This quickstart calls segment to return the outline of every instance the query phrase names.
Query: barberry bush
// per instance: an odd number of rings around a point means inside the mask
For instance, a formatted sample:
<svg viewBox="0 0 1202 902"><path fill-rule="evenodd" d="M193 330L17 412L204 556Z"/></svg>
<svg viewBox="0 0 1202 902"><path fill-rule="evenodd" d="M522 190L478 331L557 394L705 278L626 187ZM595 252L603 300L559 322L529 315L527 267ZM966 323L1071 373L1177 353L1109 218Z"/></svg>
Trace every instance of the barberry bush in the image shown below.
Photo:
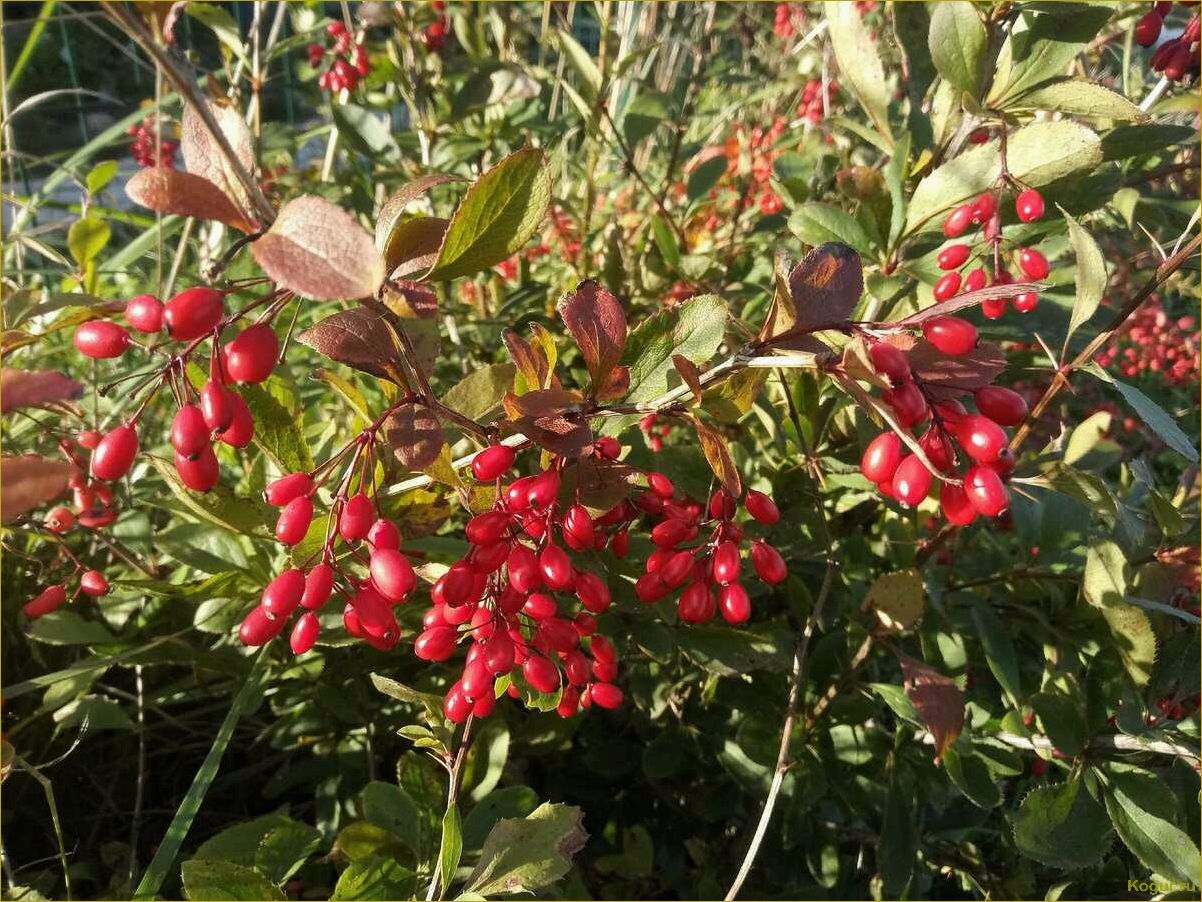
<svg viewBox="0 0 1202 902"><path fill-rule="evenodd" d="M1193 897L1199 880L1198 15L1196 3L284 4L190 3L71 4L151 75L147 96L120 97L130 112L89 143L39 160L20 155L22 117L64 90L21 91L43 54L54 3L7 32L6 162L22 161L24 185L6 185L3 302L3 853L5 898L483 899L525 893L564 898L987 898Z"/></svg>

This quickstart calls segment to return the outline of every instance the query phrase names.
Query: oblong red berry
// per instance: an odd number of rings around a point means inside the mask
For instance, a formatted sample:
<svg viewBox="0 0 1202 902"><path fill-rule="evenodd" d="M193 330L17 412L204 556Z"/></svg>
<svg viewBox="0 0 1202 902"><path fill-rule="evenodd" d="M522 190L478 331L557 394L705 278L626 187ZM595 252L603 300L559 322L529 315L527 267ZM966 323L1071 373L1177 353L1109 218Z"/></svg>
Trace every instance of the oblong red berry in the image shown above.
<svg viewBox="0 0 1202 902"><path fill-rule="evenodd" d="M604 436L594 441L594 447L598 455L606 459L615 460L620 456L622 447L620 443L616 438L609 436Z"/></svg>
<svg viewBox="0 0 1202 902"><path fill-rule="evenodd" d="M376 519L375 509L370 497L365 492L358 492L346 501L339 516L338 527L340 536L347 542L356 542L366 537Z"/></svg>
<svg viewBox="0 0 1202 902"><path fill-rule="evenodd" d="M277 520L275 528L275 534L278 540L288 545L295 545L303 539L308 530L313 517L314 508L312 500L308 496L302 495L294 498L284 506Z"/></svg>
<svg viewBox="0 0 1202 902"><path fill-rule="evenodd" d="M481 656L481 660L491 673L498 675L509 673L513 669L515 658L515 649L513 641L504 630L496 630L484 643Z"/></svg>
<svg viewBox="0 0 1202 902"><path fill-rule="evenodd" d="M650 535L653 543L662 548L671 548L688 539L692 530L688 523L683 520L673 518L662 521L653 528Z"/></svg>
<svg viewBox="0 0 1202 902"><path fill-rule="evenodd" d="M891 481L903 455L901 438L895 433L891 431L878 434L867 446L861 459L860 468L863 475L874 483Z"/></svg>
<svg viewBox="0 0 1202 902"><path fill-rule="evenodd" d="M1007 437L1004 429L993 420L980 414L969 414L956 423L955 432L957 440L971 458L978 463L987 463L997 460L999 453L1007 447Z"/></svg>
<svg viewBox="0 0 1202 902"><path fill-rule="evenodd" d="M459 683L460 689L469 699L475 700L493 692L494 677L484 662L477 658L470 663L466 665Z"/></svg>
<svg viewBox="0 0 1202 902"><path fill-rule="evenodd" d="M539 566L542 577L547 586L556 591L565 591L571 588L574 582L574 575L570 560L565 552L555 544L548 544L539 555Z"/></svg>
<svg viewBox="0 0 1202 902"><path fill-rule="evenodd" d="M675 491L674 485L670 479L662 473L656 472L650 472L647 477L650 489L658 496L666 500L672 498Z"/></svg>
<svg viewBox="0 0 1202 902"><path fill-rule="evenodd" d="M530 506L537 508L544 508L554 503L558 495L561 480L559 473L555 468L547 470L533 478L529 485L528 498Z"/></svg>
<svg viewBox="0 0 1202 902"><path fill-rule="evenodd" d="M564 515L562 523L562 532L566 541L579 551L592 546L594 535L594 526L592 518L587 509L579 502L569 507Z"/></svg>
<svg viewBox="0 0 1202 902"><path fill-rule="evenodd" d="M248 613L239 626L239 639L245 646L259 646L267 643L281 632L287 621L283 618L273 618L260 604Z"/></svg>
<svg viewBox="0 0 1202 902"><path fill-rule="evenodd" d="M274 330L268 323L257 323L246 328L225 346L224 362L227 376L233 381L243 383L260 383L269 378L274 368L279 350L278 339Z"/></svg>
<svg viewBox="0 0 1202 902"><path fill-rule="evenodd" d="M481 513L471 518L465 526L465 536L469 543L480 546L491 545L501 539L506 533L510 518L506 512L493 510Z"/></svg>
<svg viewBox="0 0 1202 902"><path fill-rule="evenodd" d="M106 320L93 320L80 325L74 333L73 344L78 351L88 357L95 359L109 359L121 356L130 345L130 337L127 331L119 324Z"/></svg>
<svg viewBox="0 0 1202 902"><path fill-rule="evenodd" d="M321 608L328 600L332 594L334 575L332 565L322 562L313 567L305 577L305 585L300 604L307 610L315 610Z"/></svg>
<svg viewBox="0 0 1202 902"><path fill-rule="evenodd" d="M69 530L75 524L75 515L70 509L64 506L57 506L49 511L44 520L44 526L52 532L60 534ZM81 509L89 509L92 504L78 504ZM86 497L80 500L87 500ZM87 490L78 490L82 492Z"/></svg>
<svg viewBox="0 0 1202 902"><path fill-rule="evenodd" d="M269 582L262 593L261 604L268 613L277 617L289 617L300 603L305 589L305 575L300 569L292 568L282 572Z"/></svg>
<svg viewBox="0 0 1202 902"><path fill-rule="evenodd" d="M542 578L538 563L538 557L534 551L526 546L519 543L514 545L510 550L507 561L507 569L510 585L519 592L523 594L528 594L534 590L541 584Z"/></svg>
<svg viewBox="0 0 1202 902"><path fill-rule="evenodd" d="M416 575L409 561L400 551L393 549L378 549L371 554L369 566L372 582L380 594L391 601L401 601L416 587Z"/></svg>
<svg viewBox="0 0 1202 902"><path fill-rule="evenodd" d="M997 211L997 199L995 195L987 192L980 195L971 203L972 217L973 224L981 224L992 218Z"/></svg>
<svg viewBox="0 0 1202 902"><path fill-rule="evenodd" d="M211 380L200 390L200 408L206 424L210 429L220 432L228 428L232 422L235 410L233 394L227 386L216 380Z"/></svg>
<svg viewBox="0 0 1202 902"><path fill-rule="evenodd" d="M993 320L1001 318L1005 313L1008 307L1008 299L1004 297L997 297L993 298L987 298L983 300L981 305L982 313L987 319Z"/></svg>
<svg viewBox="0 0 1202 902"><path fill-rule="evenodd" d="M425 630L417 636L414 642L414 654L420 659L433 662L444 661L454 653L457 642L458 634L455 628L443 625L429 628Z"/></svg>
<svg viewBox="0 0 1202 902"><path fill-rule="evenodd" d="M237 448L247 447L253 439L255 425L253 416L245 400L238 393L230 391L230 398L233 408L233 416L229 426L224 430L218 433L219 440L226 445Z"/></svg>
<svg viewBox="0 0 1202 902"><path fill-rule="evenodd" d="M968 353L976 347L978 339L976 328L969 321L953 316L944 315L934 317L923 322L922 327L924 337L942 353L954 356L961 356Z"/></svg>
<svg viewBox="0 0 1202 902"><path fill-rule="evenodd" d="M63 606L67 600L65 585L57 584L46 588L33 599L25 604L22 609L23 613L30 619L36 619L52 612Z"/></svg>
<svg viewBox="0 0 1202 902"><path fill-rule="evenodd" d="M434 588L438 590L446 604L452 608L464 605L475 600L476 596L476 579L473 571L469 564L463 561L456 561L436 582Z"/></svg>
<svg viewBox="0 0 1202 902"><path fill-rule="evenodd" d="M607 610L612 602L611 593L606 583L596 574L589 571L579 571L576 576L574 589L584 608L593 613L601 613Z"/></svg>
<svg viewBox="0 0 1202 902"><path fill-rule="evenodd" d="M149 294L143 294L130 299L127 303L124 311L126 320L130 327L140 332L147 333L156 333L162 330L164 314L164 304L156 297Z"/></svg>
<svg viewBox="0 0 1202 902"><path fill-rule="evenodd" d="M737 509L737 504L734 498L723 488L718 488L711 497L708 506L709 513L712 518L728 520L734 517Z"/></svg>
<svg viewBox="0 0 1202 902"><path fill-rule="evenodd" d="M961 285L961 277L959 272L949 272L940 278L933 287L932 294L936 301L946 301L955 295L958 291Z"/></svg>
<svg viewBox="0 0 1202 902"><path fill-rule="evenodd" d="M869 356L875 371L887 377L893 385L898 385L908 380L911 375L911 368L906 354L894 345L884 341L876 341L869 347Z"/></svg>
<svg viewBox="0 0 1202 902"><path fill-rule="evenodd" d="M211 432L198 405L189 403L180 407L173 419L169 434L170 442L176 452L187 457L195 457L206 447L210 445Z"/></svg>
<svg viewBox="0 0 1202 902"><path fill-rule="evenodd" d="M894 496L902 504L911 507L916 506L926 497L932 482L932 474L916 455L910 453L900 462L891 482Z"/></svg>
<svg viewBox="0 0 1202 902"><path fill-rule="evenodd" d="M1046 257L1038 250L1031 248L1020 248L1018 254L1018 266L1029 279L1036 280L1044 279L1049 273L1050 267Z"/></svg>
<svg viewBox="0 0 1202 902"><path fill-rule="evenodd" d="M780 510L771 497L766 494L751 489L747 494L744 503L745 508L750 515L759 522L768 525L774 525L780 520Z"/></svg>
<svg viewBox="0 0 1202 902"><path fill-rule="evenodd" d="M372 525L368 532L366 539L370 547L374 550L385 548L399 549L401 537L398 527L390 520L386 518L379 518Z"/></svg>
<svg viewBox="0 0 1202 902"><path fill-rule="evenodd" d="M114 481L121 478L127 473L138 453L139 446L136 428L131 424L123 424L106 433L91 456L90 466L92 475L96 478L108 481Z"/></svg>
<svg viewBox="0 0 1202 902"><path fill-rule="evenodd" d="M624 700L624 696L622 690L614 684L606 682L596 682L590 689L590 697L599 707L607 709L615 709L621 706Z"/></svg>
<svg viewBox="0 0 1202 902"><path fill-rule="evenodd" d="M178 293L165 304L163 319L169 334L174 340L187 341L197 338L214 329L220 321L223 313L223 293L209 287L197 286Z"/></svg>
<svg viewBox="0 0 1202 902"><path fill-rule="evenodd" d="M102 572L98 570L92 569L84 572L80 579L80 588L83 593L92 597L100 597L108 594L110 590L110 584Z"/></svg>
<svg viewBox="0 0 1202 902"><path fill-rule="evenodd" d="M652 603L665 597L670 590L658 572L648 572L638 578L635 584L635 595L642 603Z"/></svg>
<svg viewBox="0 0 1202 902"><path fill-rule="evenodd" d="M491 481L501 476L512 467L517 454L513 448L503 445L494 445L484 449L473 458L471 466L474 477L479 481Z"/></svg>
<svg viewBox="0 0 1202 902"><path fill-rule="evenodd" d="M539 654L532 654L522 665L522 674L525 680L536 690L543 693L551 693L557 691L560 687L559 671L547 657Z"/></svg>
<svg viewBox="0 0 1202 902"><path fill-rule="evenodd" d="M984 268L977 267L970 271L965 278L963 285L964 290L970 292L979 290L986 287L988 279Z"/></svg>
<svg viewBox="0 0 1202 902"><path fill-rule="evenodd" d="M939 268L946 271L959 269L967 260L971 252L969 245L958 243L948 246L937 254L937 264Z"/></svg>
<svg viewBox="0 0 1202 902"><path fill-rule="evenodd" d="M297 619L290 636L289 645L294 654L301 655L312 649L315 644L320 632L320 622L317 616L311 611L307 611Z"/></svg>
<svg viewBox="0 0 1202 902"><path fill-rule="evenodd" d="M1015 199L1015 209L1018 219L1024 223L1028 223L1039 220L1044 216L1045 210L1044 200L1040 192L1033 188L1027 188L1020 192Z"/></svg>
<svg viewBox="0 0 1202 902"><path fill-rule="evenodd" d="M279 478L268 484L264 493L264 500L272 506L283 507L298 497L309 494L313 488L313 482L308 473L296 472Z"/></svg>
<svg viewBox="0 0 1202 902"><path fill-rule="evenodd" d="M1023 292L1013 298L1015 309L1020 313L1027 313L1031 312L1037 308L1039 301L1039 294L1036 292Z"/></svg>
<svg viewBox="0 0 1202 902"><path fill-rule="evenodd" d="M751 559L755 570L760 579L769 584L777 584L783 581L787 575L787 565L777 549L762 540L757 540L751 546Z"/></svg>
<svg viewBox="0 0 1202 902"><path fill-rule="evenodd" d="M470 716L473 710L473 703L461 690L457 682L448 691L444 699L444 715L454 723L462 723Z"/></svg>
<svg viewBox="0 0 1202 902"><path fill-rule="evenodd" d="M1009 497L1008 492L1000 476L988 466L979 465L969 469L964 478L964 488L973 507L981 514L988 517L997 517L1009 507Z"/></svg>
<svg viewBox="0 0 1202 902"><path fill-rule="evenodd" d="M751 612L751 603L747 592L740 583L736 582L720 588L718 595L718 608L724 620L732 624L740 624L745 622L749 619Z"/></svg>
<svg viewBox="0 0 1202 902"><path fill-rule="evenodd" d="M713 554L712 561L712 574L714 581L723 586L729 585L738 579L741 569L741 563L738 545L731 541L724 541L719 543Z"/></svg>
<svg viewBox="0 0 1202 902"><path fill-rule="evenodd" d="M521 610L528 616L536 620L541 620L553 617L558 613L558 606L555 600L551 595L540 592L534 592L526 598Z"/></svg>
<svg viewBox="0 0 1202 902"><path fill-rule="evenodd" d="M188 457L175 452L174 463L181 481L189 488L198 492L207 492L217 484L220 475L219 464L211 446L206 446L194 457Z"/></svg>
<svg viewBox="0 0 1202 902"><path fill-rule="evenodd" d="M908 427L916 425L925 419L929 411L928 402L920 389L912 382L906 382L893 389L888 389L882 393L882 398L893 410L902 426Z"/></svg>
<svg viewBox="0 0 1202 902"><path fill-rule="evenodd" d="M1149 47L1155 44L1160 35L1163 25L1163 18L1157 10L1153 9L1140 18L1133 29L1134 39L1141 47Z"/></svg>
<svg viewBox="0 0 1202 902"><path fill-rule="evenodd" d="M716 610L716 601L710 587L704 582L697 581L691 583L682 593L678 602L677 611L681 620L687 623L703 623L709 621L713 616Z"/></svg>
<svg viewBox="0 0 1202 902"><path fill-rule="evenodd" d="M973 209L971 204L962 204L954 209L946 218L943 225L943 232L945 237L952 238L958 237L964 233L973 222Z"/></svg>
<svg viewBox="0 0 1202 902"><path fill-rule="evenodd" d="M1026 418L1028 411L1027 401L1018 393L1005 387L989 385L977 389L974 393L974 401L980 413L1002 426L1015 427Z"/></svg>
<svg viewBox="0 0 1202 902"><path fill-rule="evenodd" d="M962 486L944 482L941 486L939 495L941 508L944 515L951 525L964 526L970 524L979 514Z"/></svg>

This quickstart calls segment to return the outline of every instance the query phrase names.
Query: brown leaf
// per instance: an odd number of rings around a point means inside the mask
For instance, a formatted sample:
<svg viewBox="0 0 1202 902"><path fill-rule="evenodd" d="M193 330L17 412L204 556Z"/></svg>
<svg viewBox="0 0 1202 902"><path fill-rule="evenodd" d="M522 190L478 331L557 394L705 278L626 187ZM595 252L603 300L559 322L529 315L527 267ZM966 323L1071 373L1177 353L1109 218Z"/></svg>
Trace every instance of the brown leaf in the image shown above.
<svg viewBox="0 0 1202 902"><path fill-rule="evenodd" d="M388 245L383 251L386 267L392 279L400 279L429 269L436 258L449 222L445 219L434 217L418 217L397 224L391 234Z"/></svg>
<svg viewBox="0 0 1202 902"><path fill-rule="evenodd" d="M727 491L737 498L742 495L741 479L730 453L726 439L715 429L693 415L693 420L704 456L717 477Z"/></svg>
<svg viewBox="0 0 1202 902"><path fill-rule="evenodd" d="M389 281L385 282L382 298L388 309L403 319L425 319L435 316L438 311L436 292L429 285L409 280Z"/></svg>
<svg viewBox="0 0 1202 902"><path fill-rule="evenodd" d="M595 516L608 511L629 495L639 478L640 473L626 463L595 457L582 457L571 466L565 467L562 473L561 497L580 500Z"/></svg>
<svg viewBox="0 0 1202 902"><path fill-rule="evenodd" d="M565 294L558 304L558 311L572 337L580 348L592 380L593 390L605 383L606 376L621 359L627 338L627 322L620 303L610 292L594 280L580 282L575 291Z"/></svg>
<svg viewBox="0 0 1202 902"><path fill-rule="evenodd" d="M614 400L624 397L630 389L630 370L628 366L619 365L610 371L601 385L597 387L595 394L598 400Z"/></svg>
<svg viewBox="0 0 1202 902"><path fill-rule="evenodd" d="M795 329L809 331L838 326L847 322L863 291L863 274L859 255L850 247L841 243L834 242L821 245L811 251L789 274L789 289L796 317Z"/></svg>
<svg viewBox="0 0 1202 902"><path fill-rule="evenodd" d="M698 367L690 360L682 355L674 354L671 359L677 372L693 394L696 403L700 404L703 396L703 389L700 383L700 373Z"/></svg>
<svg viewBox="0 0 1202 902"><path fill-rule="evenodd" d="M887 380L876 371L872 364L866 340L860 335L854 335L844 347L840 363L841 368L853 379L870 382L880 388L884 389L889 387Z"/></svg>
<svg viewBox="0 0 1202 902"><path fill-rule="evenodd" d="M926 382L927 392L940 401L966 393L991 383L1006 366L1006 360L1000 346L984 341L966 355L952 356L944 354L924 339L919 339L909 352L909 360L914 376Z"/></svg>
<svg viewBox="0 0 1202 902"><path fill-rule="evenodd" d="M303 296L318 300L349 299L373 296L384 279L384 264L369 235L350 214L323 198L307 195L289 201L282 209L269 231L251 245L252 253L266 274L282 287L288 288Z"/></svg>
<svg viewBox="0 0 1202 902"><path fill-rule="evenodd" d="M511 392L507 392L502 402L511 419L522 417L542 417L556 415L581 404L582 398L578 393L563 389L544 389L531 391L519 396Z"/></svg>
<svg viewBox="0 0 1202 902"><path fill-rule="evenodd" d="M65 461L51 460L32 454L17 456L7 456L0 458L0 522L9 523L26 513L60 496L66 489L73 467Z"/></svg>
<svg viewBox="0 0 1202 902"><path fill-rule="evenodd" d="M190 104L186 104L181 121L181 150L186 171L209 181L225 194L241 211L253 210L246 190L234 173L233 167L209 131L201 117ZM254 153L251 133L241 113L234 107L206 101L208 109L245 171L251 175L254 171Z"/></svg>
<svg viewBox="0 0 1202 902"><path fill-rule="evenodd" d="M1012 283L1004 285L996 285L957 295L945 301L936 303L891 324L899 326L914 327L936 316L952 314L960 310L978 305L984 301L995 298L1012 298L1024 293L1042 290L1043 286L1031 283Z"/></svg>
<svg viewBox="0 0 1202 902"><path fill-rule="evenodd" d="M405 467L415 470L423 470L438 460L441 451L445 444L445 438L440 423L428 408L415 404L403 407L389 416L383 426L386 441L392 446L395 456Z"/></svg>
<svg viewBox="0 0 1202 902"><path fill-rule="evenodd" d="M767 314L757 336L759 341L764 342L788 332L796 323L796 315L789 286L788 261L783 253L778 253L774 260L774 294Z"/></svg>
<svg viewBox="0 0 1202 902"><path fill-rule="evenodd" d="M512 330L506 329L502 336L511 357L519 373L525 381L527 388L531 390L548 387L551 380L554 361L548 359L545 342L541 341L539 334L535 334L536 342L532 344Z"/></svg>
<svg viewBox="0 0 1202 902"><path fill-rule="evenodd" d="M582 399L577 393L557 388L534 391L518 396L511 392L506 394L502 403L518 431L537 444L555 453L567 456L577 456L593 442L593 433L580 406Z"/></svg>
<svg viewBox="0 0 1202 902"><path fill-rule="evenodd" d="M384 256L386 260L390 260L388 249L391 245L393 232L397 227L408 205L438 185L465 180L461 177L448 174L432 173L420 177L399 187L383 204L376 219L374 239L376 247ZM390 263L389 268L395 267L396 263Z"/></svg>
<svg viewBox="0 0 1202 902"><path fill-rule="evenodd" d="M401 366L396 335L391 326L382 316L363 308L356 308L327 317L298 335L297 339L325 356L364 372L405 385L405 380Z"/></svg>
<svg viewBox="0 0 1202 902"><path fill-rule="evenodd" d="M40 406L54 401L73 400L82 396L83 385L61 373L52 371L24 371L16 369L6 368L0 370L0 414L18 408Z"/></svg>
<svg viewBox="0 0 1202 902"><path fill-rule="evenodd" d="M963 729L965 696L950 678L939 673L924 663L900 653L898 657L902 668L907 695L914 706L923 724L935 739L936 757L940 756L945 748L953 743Z"/></svg>
<svg viewBox="0 0 1202 902"><path fill-rule="evenodd" d="M235 202L210 181L193 174L174 169L146 168L135 174L126 184L126 193L135 203L159 212L221 222L246 233L255 232L257 224L238 208Z"/></svg>

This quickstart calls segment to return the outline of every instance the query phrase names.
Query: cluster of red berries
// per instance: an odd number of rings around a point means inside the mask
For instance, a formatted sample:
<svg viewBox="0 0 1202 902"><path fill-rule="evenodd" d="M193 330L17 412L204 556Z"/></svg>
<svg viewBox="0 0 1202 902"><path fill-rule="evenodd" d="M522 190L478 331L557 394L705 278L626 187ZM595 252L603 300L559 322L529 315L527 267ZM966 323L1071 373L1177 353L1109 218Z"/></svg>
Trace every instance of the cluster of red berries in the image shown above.
<svg viewBox="0 0 1202 902"><path fill-rule="evenodd" d="M870 358L875 369L891 385L882 395L901 427L910 429L931 420L917 442L932 465L943 477L960 477L962 484L943 480L939 492L940 507L949 522L961 527L972 522L978 515L996 518L1009 508L1009 494L1005 483L1015 466L1005 427L1018 425L1029 412L1024 397L1009 389L991 384L974 391L975 414L956 399L932 400L929 386L913 373L906 353L883 339L870 346ZM912 508L928 497L935 475L916 454L907 452L899 434L889 430L871 440L861 458L861 471L884 495ZM969 353L978 341L975 326L954 316L937 316L923 323L924 338L939 351L952 357ZM969 460L966 471L959 473L960 456L957 447Z"/></svg>
<svg viewBox="0 0 1202 902"><path fill-rule="evenodd" d="M821 123L826 116L826 112L833 104L839 89L838 83L833 79L828 82L824 95L822 80L812 79L806 83L798 110L798 114L814 125Z"/></svg>
<svg viewBox="0 0 1202 902"><path fill-rule="evenodd" d="M137 164L145 168L157 167L173 168L175 163L175 154L179 146L177 141L166 137L167 127L164 123L162 128L163 136L160 141L157 131L154 116L146 119L140 124L130 126L126 132L134 138L131 145L131 154Z"/></svg>
<svg viewBox="0 0 1202 902"><path fill-rule="evenodd" d="M316 70L328 60L328 64L319 77L318 84L321 89L329 92L353 91L363 79L370 74L371 67L364 44L355 43L343 21L333 20L326 27L326 33L333 43L328 46L312 42L307 49L309 64Z"/></svg>
<svg viewBox="0 0 1202 902"><path fill-rule="evenodd" d="M1156 700L1155 706L1165 720L1172 721L1179 721L1189 717L1199 710L1200 704L1202 704L1202 694L1195 693L1193 696L1181 697L1179 688ZM1158 721L1155 716L1149 719L1149 724L1154 724Z"/></svg>
<svg viewBox="0 0 1202 902"><path fill-rule="evenodd" d="M660 422L658 416L654 413L648 413L639 420L639 427L646 441L647 445L654 454L661 451L664 445L664 440L671 434L671 422Z"/></svg>
<svg viewBox="0 0 1202 902"><path fill-rule="evenodd" d="M688 498L678 499L672 481L661 472L648 475L649 490L634 499L633 506L659 520L649 532L656 549L645 562L645 571L634 586L637 598L647 604L658 602L680 589L676 610L681 621L688 623L707 623L718 613L730 624L746 623L751 613L750 597L741 582L743 542L747 539L743 526L734 521L739 506L735 497L720 487L705 504ZM787 577L787 566L780 552L761 538L751 542L749 557L756 575L764 584L777 585ZM747 491L742 507L757 522L770 527L778 522L781 514L772 499L764 493Z"/></svg>
<svg viewBox="0 0 1202 902"><path fill-rule="evenodd" d="M1197 320L1192 316L1171 317L1165 312L1160 295L1153 295L1127 320L1113 338L1094 358L1103 367L1117 366L1123 375L1130 378L1148 374L1157 374L1171 385L1197 385L1199 375L1199 360L1200 338Z"/></svg>
<svg viewBox="0 0 1202 902"><path fill-rule="evenodd" d="M165 303L151 295L139 295L126 303L125 318L130 327L141 333L156 334L165 329L172 340L190 343L181 354L173 356L163 372L175 393L178 409L170 428L170 440L174 450L174 464L182 482L194 491L206 492L219 481L219 465L212 446L214 438L235 448L247 447L254 435L254 419L243 397L231 388L229 382L249 384L265 382L274 368L280 345L269 322L252 324L218 349L217 344L223 320L224 292L199 285L180 292ZM90 467L93 477L110 482L120 479L129 471L140 449L136 425L145 403L131 419L102 435L93 446ZM112 320L92 320L78 327L73 338L76 349L93 360L121 357L133 341L127 329ZM183 374L187 359L204 338L211 336L217 353L211 354L209 381L197 393Z"/></svg>
<svg viewBox="0 0 1202 902"><path fill-rule="evenodd" d="M69 579L73 579L76 573L80 578L69 596L66 582L52 585L46 588L33 599L23 606L22 611L31 620L39 618L59 609L80 593L92 597L105 596L110 590L110 585L102 572L95 569L86 569L77 562L75 571Z"/></svg>
<svg viewBox="0 0 1202 902"><path fill-rule="evenodd" d="M723 143L722 150L727 159L727 173L731 178L738 173L743 163L743 149L745 144L750 165L751 187L748 191L737 191L737 201L732 214L737 217L751 203L755 201L762 215L773 215L783 210L783 202L771 187L774 161L782 149L776 145L788 126L784 117L776 116L767 130L757 125L746 131L741 123L736 123L732 132ZM726 219L713 209L705 221L704 231L714 232ZM720 186L710 191L710 198L717 200Z"/></svg>
<svg viewBox="0 0 1202 902"><path fill-rule="evenodd" d="M445 13L446 3L442 0L435 0L431 4L431 8L438 14L437 18L422 30L422 41L428 52L439 54L445 45L448 25Z"/></svg>
<svg viewBox="0 0 1202 902"><path fill-rule="evenodd" d="M1166 41L1153 52L1150 62L1152 70L1162 74L1171 81L1182 82L1190 78L1197 79L1202 61L1199 44L1202 33L1202 20L1195 14L1188 22L1180 36ZM1172 9L1173 2L1154 2L1153 8L1138 21L1134 29L1134 36L1137 43L1144 47L1151 47L1159 40L1164 24L1164 19ZM1197 3L1183 3L1182 6L1195 7Z"/></svg>
<svg viewBox="0 0 1202 902"><path fill-rule="evenodd" d="M775 4L774 21L773 31L776 36L783 39L787 39L793 36L805 22L806 16L804 6L799 3L782 3Z"/></svg>
<svg viewBox="0 0 1202 902"><path fill-rule="evenodd" d="M958 242L945 246L937 256L938 267L946 273L934 284L933 295L936 301L945 301L959 293L979 290L990 285L1009 284L1015 281L1002 261L1003 238L999 206L999 194L989 191L953 209L943 222L943 234L950 239L961 238L971 227L978 229L983 240L974 257L974 250L968 243ZM1037 248L1015 247L1013 251L1014 261L1025 277L1033 281L1044 279L1050 271L1048 260ZM1044 198L1035 188L1024 188L1015 197L1015 212L1020 222L1029 223L1041 220L1045 212ZM991 298L982 303L982 313L987 319L998 319L1006 312L1009 301L1005 298ZM1013 298L1015 310L1025 314L1037 308L1039 299L1038 292L1025 292ZM968 266L980 263L984 255L992 261L992 277L982 265Z"/></svg>

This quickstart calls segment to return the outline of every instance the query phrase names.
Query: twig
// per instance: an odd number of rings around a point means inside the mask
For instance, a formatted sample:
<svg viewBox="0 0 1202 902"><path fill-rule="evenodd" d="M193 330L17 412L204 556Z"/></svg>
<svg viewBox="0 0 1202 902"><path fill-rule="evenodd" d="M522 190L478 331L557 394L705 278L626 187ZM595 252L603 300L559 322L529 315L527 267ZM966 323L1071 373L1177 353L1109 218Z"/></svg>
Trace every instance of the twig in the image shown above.
<svg viewBox="0 0 1202 902"><path fill-rule="evenodd" d="M65 844L52 782L36 767L17 754L14 758L14 763L18 765L41 785L46 798L51 817L52 825L58 846L58 856L63 872L64 888L68 902L72 899L72 885Z"/></svg>
<svg viewBox="0 0 1202 902"><path fill-rule="evenodd" d="M146 743L144 686L142 665L138 664L134 666L136 697L136 707L138 730L137 778L133 810L131 818L130 837L129 882L132 887L137 870L138 860L138 844L144 800L146 773Z"/></svg>
<svg viewBox="0 0 1202 902"><path fill-rule="evenodd" d="M1086 745L1086 750L1113 752L1143 752L1199 760L1202 756L1199 749L1166 740L1145 740L1137 736L1121 734L1095 736ZM1052 752L1056 747L1049 737L1041 735L1026 737L1004 732L987 735L1010 746L1027 750ZM930 733L924 731L916 737L925 744L935 744L935 739Z"/></svg>
<svg viewBox="0 0 1202 902"><path fill-rule="evenodd" d="M471 730L474 718L470 715L465 723L463 734L453 763L450 767L446 810L449 811L457 802L460 775L469 745ZM439 895L438 890L440 884L442 861L440 856L436 863L426 895L427 902L431 902Z"/></svg>

